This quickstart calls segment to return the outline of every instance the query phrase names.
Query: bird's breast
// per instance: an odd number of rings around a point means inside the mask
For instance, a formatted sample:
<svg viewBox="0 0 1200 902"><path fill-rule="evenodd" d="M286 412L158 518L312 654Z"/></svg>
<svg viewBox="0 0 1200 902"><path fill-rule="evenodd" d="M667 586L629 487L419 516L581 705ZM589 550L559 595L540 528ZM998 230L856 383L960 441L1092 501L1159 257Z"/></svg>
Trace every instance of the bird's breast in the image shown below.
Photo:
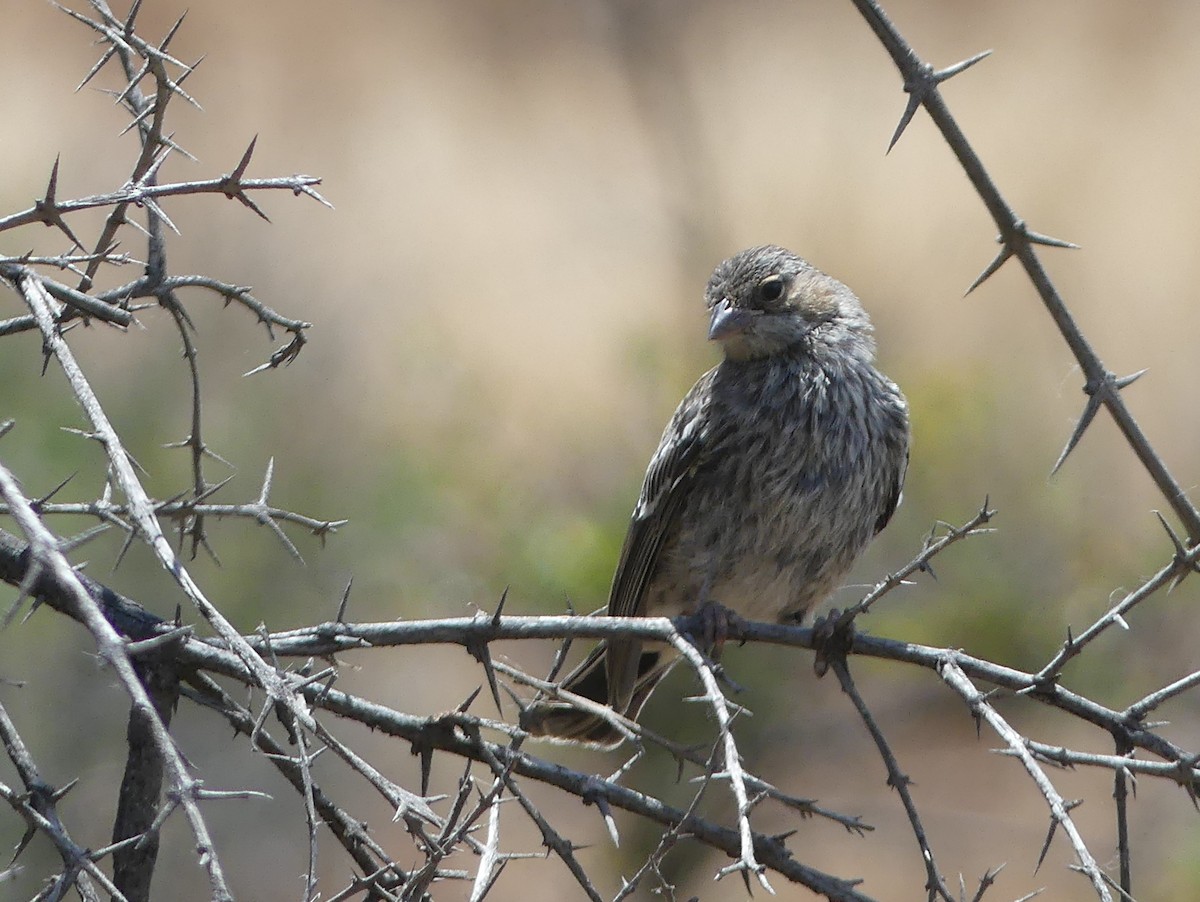
<svg viewBox="0 0 1200 902"><path fill-rule="evenodd" d="M833 590L874 535L876 525L902 470L907 447L907 424L892 411L881 410L860 380L873 377L890 386L878 373L832 377L825 373L795 373L777 367L754 384L735 385L715 394L709 412L710 441L702 467L663 552L660 586L683 587L681 592L660 593L659 604L685 611L707 601L717 602L749 618L773 620L805 611Z"/></svg>

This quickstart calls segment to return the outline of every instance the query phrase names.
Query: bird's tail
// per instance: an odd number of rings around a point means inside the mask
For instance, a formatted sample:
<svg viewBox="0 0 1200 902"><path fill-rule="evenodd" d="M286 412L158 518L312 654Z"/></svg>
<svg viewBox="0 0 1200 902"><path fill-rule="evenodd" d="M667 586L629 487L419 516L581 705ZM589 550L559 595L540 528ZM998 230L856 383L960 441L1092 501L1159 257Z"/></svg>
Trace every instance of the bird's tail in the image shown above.
<svg viewBox="0 0 1200 902"><path fill-rule="evenodd" d="M545 701L532 704L521 713L520 726L533 736L607 749L615 748L625 737L610 721L599 715L586 712L566 701ZM609 705L610 697L606 665L607 643L601 642L562 682L563 689L601 705ZM635 720L659 682L677 661L676 656L659 651L644 651L640 657L637 677L630 703L622 713L628 718Z"/></svg>

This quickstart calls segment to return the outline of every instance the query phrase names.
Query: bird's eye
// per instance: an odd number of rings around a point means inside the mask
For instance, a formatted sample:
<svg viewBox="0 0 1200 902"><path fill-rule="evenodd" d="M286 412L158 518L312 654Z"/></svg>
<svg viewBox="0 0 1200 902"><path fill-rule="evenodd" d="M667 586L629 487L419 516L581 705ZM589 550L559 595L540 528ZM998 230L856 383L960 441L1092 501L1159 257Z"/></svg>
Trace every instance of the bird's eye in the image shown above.
<svg viewBox="0 0 1200 902"><path fill-rule="evenodd" d="M768 302L773 302L779 300L784 293L784 282L781 276L775 275L767 278L760 282L758 288L758 292L761 299Z"/></svg>

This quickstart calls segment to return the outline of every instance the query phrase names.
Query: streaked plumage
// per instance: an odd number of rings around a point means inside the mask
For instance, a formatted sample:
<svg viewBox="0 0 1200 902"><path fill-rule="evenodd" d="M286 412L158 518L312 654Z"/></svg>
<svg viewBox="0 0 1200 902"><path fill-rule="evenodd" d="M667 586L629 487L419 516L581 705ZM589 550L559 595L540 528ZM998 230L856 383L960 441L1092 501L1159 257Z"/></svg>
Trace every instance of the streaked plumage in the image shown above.
<svg viewBox="0 0 1200 902"><path fill-rule="evenodd" d="M873 327L851 290L783 248L767 246L746 250L717 266L705 296L711 315L709 338L722 343L726 358L697 382L677 408L649 465L614 576L607 612L619 616L676 616L715 602L751 620L795 620L828 595L897 507L907 463L909 438L906 401L897 387L874 367ZM671 650L622 639L602 644L564 680L564 687L636 718L651 691L674 662ZM621 738L607 723L558 701L532 705L522 720L532 734L608 746Z"/></svg>

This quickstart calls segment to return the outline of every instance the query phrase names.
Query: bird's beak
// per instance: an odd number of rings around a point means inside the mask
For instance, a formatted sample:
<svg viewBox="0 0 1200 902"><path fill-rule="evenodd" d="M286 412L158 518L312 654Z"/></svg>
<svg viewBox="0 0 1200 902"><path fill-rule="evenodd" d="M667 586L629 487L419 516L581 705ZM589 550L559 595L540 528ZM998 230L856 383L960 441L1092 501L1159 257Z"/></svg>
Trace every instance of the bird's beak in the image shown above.
<svg viewBox="0 0 1200 902"><path fill-rule="evenodd" d="M713 308L708 335L709 340L725 340L743 331L748 326L752 316L751 312L743 308L734 307L728 298L724 298Z"/></svg>

